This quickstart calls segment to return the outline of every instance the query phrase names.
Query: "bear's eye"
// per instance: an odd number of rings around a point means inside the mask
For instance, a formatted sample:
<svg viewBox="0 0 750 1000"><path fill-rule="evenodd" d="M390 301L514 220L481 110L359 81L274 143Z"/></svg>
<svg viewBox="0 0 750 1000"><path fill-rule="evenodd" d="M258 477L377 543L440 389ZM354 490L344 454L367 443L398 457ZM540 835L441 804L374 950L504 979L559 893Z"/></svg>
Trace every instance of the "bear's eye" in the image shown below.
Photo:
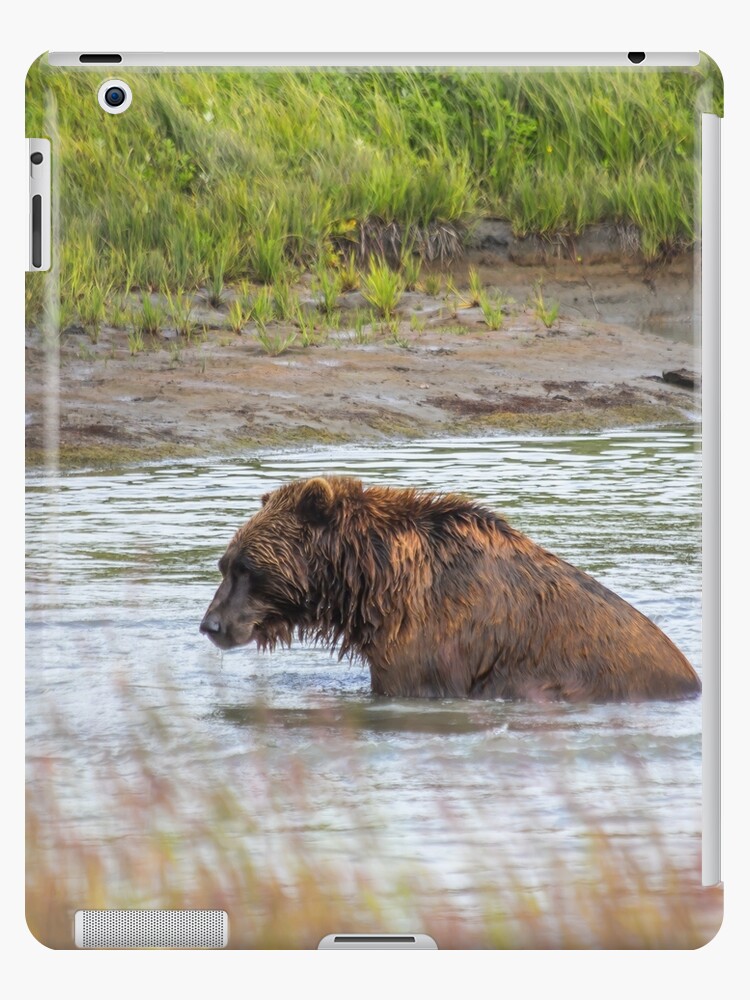
<svg viewBox="0 0 750 1000"><path fill-rule="evenodd" d="M246 556L242 556L234 563L237 572L244 574L249 578L250 585L252 589L256 590L261 588L267 579L267 572L253 562Z"/></svg>

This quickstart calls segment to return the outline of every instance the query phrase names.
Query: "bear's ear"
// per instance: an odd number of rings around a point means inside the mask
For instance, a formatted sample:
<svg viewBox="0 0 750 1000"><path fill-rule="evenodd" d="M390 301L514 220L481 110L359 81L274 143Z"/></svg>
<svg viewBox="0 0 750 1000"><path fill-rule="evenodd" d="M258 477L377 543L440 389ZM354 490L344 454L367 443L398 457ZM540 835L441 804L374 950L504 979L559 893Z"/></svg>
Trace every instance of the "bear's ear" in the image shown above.
<svg viewBox="0 0 750 1000"><path fill-rule="evenodd" d="M261 497L261 505L262 507L266 505L270 497L270 492L265 492Z"/></svg>
<svg viewBox="0 0 750 1000"><path fill-rule="evenodd" d="M314 478L304 483L297 502L297 512L301 519L313 523L322 524L328 521L333 508L334 492L332 486L325 478Z"/></svg>

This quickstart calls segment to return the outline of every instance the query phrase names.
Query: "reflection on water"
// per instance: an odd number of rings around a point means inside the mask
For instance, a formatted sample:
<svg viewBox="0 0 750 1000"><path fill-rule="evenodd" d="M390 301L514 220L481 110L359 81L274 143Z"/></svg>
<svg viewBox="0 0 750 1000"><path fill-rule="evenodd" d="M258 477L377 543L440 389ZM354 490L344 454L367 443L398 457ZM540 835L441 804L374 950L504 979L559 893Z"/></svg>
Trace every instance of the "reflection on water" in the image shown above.
<svg viewBox="0 0 750 1000"><path fill-rule="evenodd" d="M592 826L640 844L657 831L676 866L694 864L700 833L700 700L674 704L569 706L487 702L383 700L371 697L366 669L301 643L268 655L247 647L223 655L198 634L198 624L218 582L217 560L237 526L258 508L260 495L292 478L324 473L351 474L373 482L463 491L499 510L536 541L593 574L658 622L700 671L699 456L694 430L656 430L547 438L445 439L375 447L343 447L269 454L252 461L220 459L153 465L117 473L77 472L55 480L32 474L28 492L28 731L30 763L54 761L62 811L90 838L128 834L127 817L100 790L110 776L129 781L137 755L147 754L154 774L185 787L184 817L200 807L202 790L227 786L253 805L254 829L237 829L256 859L282 873L291 838L312 856L357 864L363 837L378 836L369 847L385 865L421 865L470 909L497 878L498 855L511 867L520 884L538 887L558 877L544 866L544 847L565 858L568 873L585 865L585 831ZM300 764L312 777L299 808L274 796Z"/></svg>

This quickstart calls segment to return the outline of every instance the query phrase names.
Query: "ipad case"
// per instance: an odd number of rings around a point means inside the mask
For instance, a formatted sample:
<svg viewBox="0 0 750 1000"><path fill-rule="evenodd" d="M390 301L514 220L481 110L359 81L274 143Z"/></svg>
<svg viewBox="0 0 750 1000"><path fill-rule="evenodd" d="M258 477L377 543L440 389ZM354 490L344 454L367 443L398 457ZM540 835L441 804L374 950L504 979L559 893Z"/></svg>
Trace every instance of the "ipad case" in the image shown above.
<svg viewBox="0 0 750 1000"><path fill-rule="evenodd" d="M26 279L27 495L27 926L49 948L698 948L716 934L724 905L719 863L718 285L720 72L706 55L634 53L592 56L288 56L50 52L28 71L29 262Z"/></svg>

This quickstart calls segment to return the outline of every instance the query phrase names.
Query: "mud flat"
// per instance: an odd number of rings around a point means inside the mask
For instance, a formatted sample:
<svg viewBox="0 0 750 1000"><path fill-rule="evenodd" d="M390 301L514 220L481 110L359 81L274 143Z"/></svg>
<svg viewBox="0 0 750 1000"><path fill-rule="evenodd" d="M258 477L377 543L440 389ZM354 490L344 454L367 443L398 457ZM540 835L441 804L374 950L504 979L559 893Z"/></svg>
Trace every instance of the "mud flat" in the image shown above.
<svg viewBox="0 0 750 1000"><path fill-rule="evenodd" d="M294 343L277 357L263 350L252 322L238 335L227 329L227 303L216 311L198 293L193 312L199 334L188 340L167 328L145 341L144 349L132 355L126 330L102 327L95 344L88 332L74 325L53 339L36 329L27 333L27 455L32 465L58 450L62 464L98 463L333 441L372 441L401 437L525 430L547 432L637 424L668 424L698 419L700 386L665 380L664 371L699 371L699 353L693 342L692 258L688 255L650 275L634 264L608 261L587 268L566 259L547 265L507 263L485 248L450 271L455 287L461 290L469 264L476 266L486 287L500 289L515 301L506 304L500 330L489 330L480 308L469 305L463 294L407 292L399 304L398 319L388 327L375 321L356 331L353 318L367 305L357 291L343 295L337 328L322 330L317 347ZM532 288L542 278L545 301L559 303L559 317L547 328L533 307ZM300 285L301 302L314 310L310 288Z"/></svg>

